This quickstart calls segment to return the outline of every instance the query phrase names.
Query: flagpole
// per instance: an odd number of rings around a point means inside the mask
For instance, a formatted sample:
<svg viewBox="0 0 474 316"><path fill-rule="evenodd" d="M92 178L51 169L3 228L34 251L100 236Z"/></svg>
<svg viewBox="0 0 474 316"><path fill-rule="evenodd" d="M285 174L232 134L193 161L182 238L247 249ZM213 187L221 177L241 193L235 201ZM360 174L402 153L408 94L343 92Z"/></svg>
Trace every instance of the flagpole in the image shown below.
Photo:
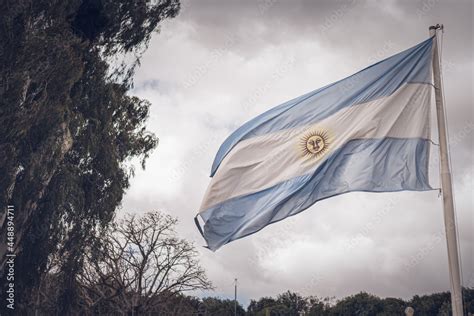
<svg viewBox="0 0 474 316"><path fill-rule="evenodd" d="M462 291L460 273L460 268L458 250L458 246L456 230L456 224L454 212L454 206L452 190L452 179L450 169L448 153L446 124L445 111L443 100L443 94L440 73L440 63L438 51L438 40L437 35L438 31L444 28L438 24L435 26L430 26L429 29L430 36L434 36L433 49L433 56L432 60L436 107L439 138L440 154L441 183L443 199L444 213L444 219L447 244L451 291L451 303L453 316L463 316Z"/></svg>
<svg viewBox="0 0 474 316"><path fill-rule="evenodd" d="M234 296L234 316L238 315L237 314L237 278L235 278Z"/></svg>

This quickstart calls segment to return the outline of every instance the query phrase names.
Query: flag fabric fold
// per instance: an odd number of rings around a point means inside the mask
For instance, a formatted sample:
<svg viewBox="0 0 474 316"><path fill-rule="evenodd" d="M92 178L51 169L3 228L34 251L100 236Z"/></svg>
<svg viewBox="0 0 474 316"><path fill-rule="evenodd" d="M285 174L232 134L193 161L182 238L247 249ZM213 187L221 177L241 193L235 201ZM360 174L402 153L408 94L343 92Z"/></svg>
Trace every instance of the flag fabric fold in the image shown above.
<svg viewBox="0 0 474 316"><path fill-rule="evenodd" d="M260 115L246 123L229 136L220 147L211 169L212 178L195 221L209 248L214 251L229 242L256 232L268 225L301 212L319 200L352 191L387 192L406 190L422 191L431 189L428 178L428 169L430 146L430 101L432 90L431 65L433 37L413 47L388 58L344 79L284 103Z"/></svg>

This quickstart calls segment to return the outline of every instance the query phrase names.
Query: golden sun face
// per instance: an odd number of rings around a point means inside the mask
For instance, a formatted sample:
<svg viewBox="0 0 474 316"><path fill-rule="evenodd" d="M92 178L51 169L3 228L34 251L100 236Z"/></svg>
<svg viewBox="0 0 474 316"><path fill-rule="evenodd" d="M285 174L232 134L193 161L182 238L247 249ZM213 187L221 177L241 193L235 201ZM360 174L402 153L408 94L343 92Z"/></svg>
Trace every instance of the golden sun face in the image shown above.
<svg viewBox="0 0 474 316"><path fill-rule="evenodd" d="M321 156L328 150L329 142L329 136L327 132L322 130L315 130L317 131L312 131L305 133L301 139L300 146L304 157L308 157L312 158L313 157L317 158Z"/></svg>

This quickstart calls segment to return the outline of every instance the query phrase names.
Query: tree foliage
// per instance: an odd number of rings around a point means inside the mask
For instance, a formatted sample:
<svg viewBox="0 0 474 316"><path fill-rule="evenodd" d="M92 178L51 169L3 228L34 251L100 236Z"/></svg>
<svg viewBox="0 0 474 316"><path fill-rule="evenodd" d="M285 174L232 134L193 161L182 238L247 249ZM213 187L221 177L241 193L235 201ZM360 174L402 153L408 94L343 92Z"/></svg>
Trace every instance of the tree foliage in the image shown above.
<svg viewBox="0 0 474 316"><path fill-rule="evenodd" d="M171 314L192 306L197 307L199 303L183 299L185 292L211 289L212 287L198 261L197 252L192 244L185 240L178 238L174 228L177 222L176 218L157 212L150 212L140 216L128 214L112 223L101 235L102 242L85 247L83 266L74 281L75 295L70 314L87 315L108 314L112 315L125 314L144 315L163 314L166 309ZM28 310L39 311L43 314L58 314L61 297L55 294L54 286L60 287L58 280L59 272L53 268L42 279L43 286L37 290L38 299L32 303Z"/></svg>
<svg viewBox="0 0 474 316"><path fill-rule="evenodd" d="M287 291L276 298L268 297L263 297L258 300L251 300L247 310L247 315L252 316L278 316L282 315L289 316L307 315L316 316L390 316L403 315L406 308L410 305L415 311L415 315L427 316L436 315L451 315L450 295L446 292L420 296L416 295L410 300L404 300L396 298L382 298L363 292L335 301L329 298L322 299L314 296L303 297L298 294ZM474 313L474 289L465 288L463 292L464 299L465 311L469 313Z"/></svg>
<svg viewBox="0 0 474 316"><path fill-rule="evenodd" d="M177 220L168 215L157 212L151 212L141 216L132 215L128 214L122 219L113 223L101 237L103 241L97 249L93 249L85 255L86 260L82 272L77 276L82 291L81 296L88 309L92 309L102 302L106 302L117 314L121 312L140 314L155 313L161 306L165 305L169 298L185 292L211 288L211 283L207 280L204 270L200 267L197 257L197 252L192 244L185 240L177 237L174 230Z"/></svg>
<svg viewBox="0 0 474 316"><path fill-rule="evenodd" d="M250 304L248 308L248 314L257 316L276 315L283 315L287 316L294 315L299 315L300 313L307 312L310 308L310 303L314 303L314 299L312 297L306 298L302 297L300 294L293 292L288 291L279 295L278 295L276 299L269 297L264 297L257 301L251 300Z"/></svg>
<svg viewBox="0 0 474 316"><path fill-rule="evenodd" d="M56 254L60 261L58 267L62 273L58 276L64 284L62 296L65 309L74 296L71 285L83 262L82 253L85 246L97 242L97 232L106 227L120 203L133 171L130 166L131 158L137 158L144 162L157 143L157 138L146 130L144 125L150 106L148 102L129 95L134 63L111 66L111 60L118 56L133 55L137 62L140 54L146 47L152 33L162 20L176 16L179 10L178 0L68 0L0 0L0 41L0 205L14 205L16 272L22 276L16 280L17 291L24 293L17 299L28 298L27 291L36 286L52 255ZM0 238L0 271L2 275L6 250L5 234ZM1 207L0 220L1 232L6 228L5 208Z"/></svg>
<svg viewBox="0 0 474 316"><path fill-rule="evenodd" d="M217 298L215 297L207 297L203 298L201 304L200 304L197 312L202 315L211 315L230 316L234 316L234 312L235 306L233 300ZM245 312L244 308L237 302L236 311L238 316L244 316Z"/></svg>

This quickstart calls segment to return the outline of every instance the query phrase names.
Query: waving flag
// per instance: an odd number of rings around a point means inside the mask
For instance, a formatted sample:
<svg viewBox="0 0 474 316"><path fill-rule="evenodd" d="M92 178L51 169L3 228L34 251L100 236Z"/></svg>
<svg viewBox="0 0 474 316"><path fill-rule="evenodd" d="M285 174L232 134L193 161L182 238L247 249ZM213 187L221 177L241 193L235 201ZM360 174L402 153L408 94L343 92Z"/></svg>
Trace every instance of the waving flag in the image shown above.
<svg viewBox="0 0 474 316"><path fill-rule="evenodd" d="M195 220L210 249L215 250L229 242L256 232L265 226L301 212L319 200L353 191L384 192L407 190L423 191L431 189L428 179L428 166L430 147L430 99L433 86L431 82L431 65L433 38L373 65L349 77L284 103L260 115L246 123L229 136L221 146L215 158L211 172L212 179Z"/></svg>

